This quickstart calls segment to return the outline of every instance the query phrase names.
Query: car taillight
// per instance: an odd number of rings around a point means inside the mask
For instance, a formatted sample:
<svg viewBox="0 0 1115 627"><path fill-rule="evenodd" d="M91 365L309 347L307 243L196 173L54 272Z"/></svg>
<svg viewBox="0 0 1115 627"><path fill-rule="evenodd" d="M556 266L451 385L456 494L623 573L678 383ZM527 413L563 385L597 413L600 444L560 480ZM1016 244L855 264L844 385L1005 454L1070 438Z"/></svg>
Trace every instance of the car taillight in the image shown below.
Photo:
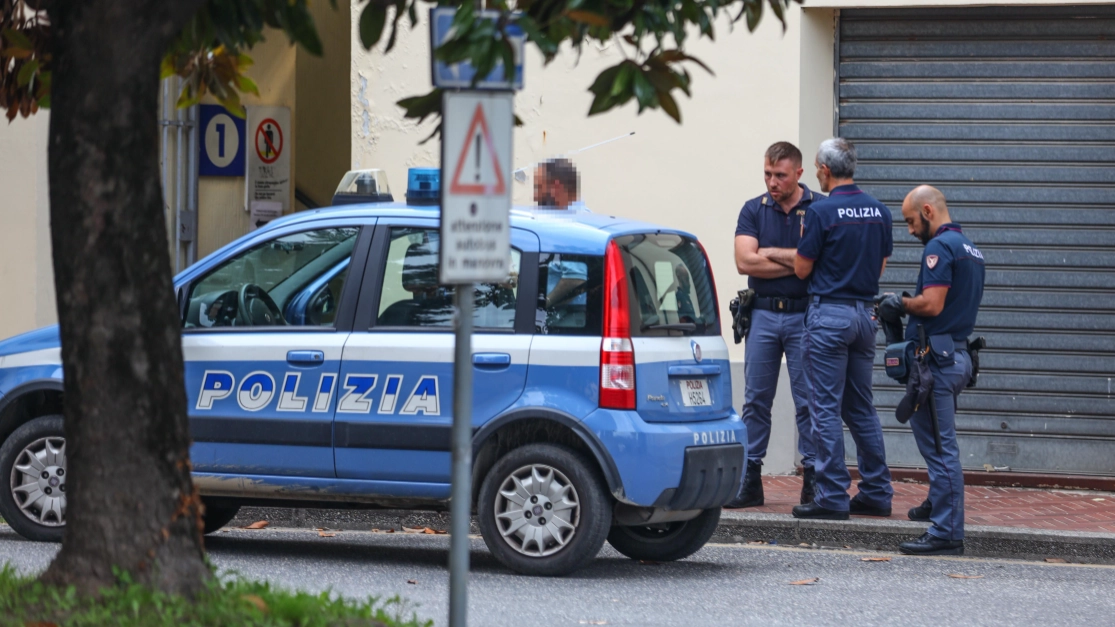
<svg viewBox="0 0 1115 627"><path fill-rule="evenodd" d="M623 261L618 245L613 241L608 244L605 257L604 308L604 335L602 339L600 361L600 407L614 409L635 409L635 366L633 345L630 336L630 321L628 287Z"/></svg>
<svg viewBox="0 0 1115 627"><path fill-rule="evenodd" d="M716 287L715 279L709 257L703 245L698 240L697 244L704 257L712 290L712 293L714 301L714 311L719 312L719 301L718 294Z"/></svg>

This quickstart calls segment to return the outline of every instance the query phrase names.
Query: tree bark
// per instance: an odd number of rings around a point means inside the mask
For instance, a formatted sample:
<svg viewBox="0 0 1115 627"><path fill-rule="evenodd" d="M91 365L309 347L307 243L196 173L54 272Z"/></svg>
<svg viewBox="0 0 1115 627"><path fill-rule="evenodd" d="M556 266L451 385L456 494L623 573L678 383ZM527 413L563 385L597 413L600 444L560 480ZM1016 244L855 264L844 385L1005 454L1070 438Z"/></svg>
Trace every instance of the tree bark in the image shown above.
<svg viewBox="0 0 1115 627"><path fill-rule="evenodd" d="M190 477L189 440L178 309L174 298L159 172L157 112L160 59L202 0L56 0L48 7L54 31L54 70L48 158L54 271L62 349L69 492L63 546L42 579L52 585L73 585L87 594L115 582L114 568L130 573L133 579L171 593L191 594L199 590L210 575L203 558L199 499Z"/></svg>

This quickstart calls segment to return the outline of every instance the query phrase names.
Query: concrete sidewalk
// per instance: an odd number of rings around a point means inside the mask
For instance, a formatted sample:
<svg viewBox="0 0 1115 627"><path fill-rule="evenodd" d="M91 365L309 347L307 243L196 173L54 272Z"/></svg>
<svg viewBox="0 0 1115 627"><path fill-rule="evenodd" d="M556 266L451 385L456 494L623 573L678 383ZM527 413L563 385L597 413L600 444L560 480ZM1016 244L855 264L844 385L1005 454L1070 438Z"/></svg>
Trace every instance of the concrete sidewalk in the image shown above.
<svg viewBox="0 0 1115 627"><path fill-rule="evenodd" d="M1115 564L1115 494L1104 492L968 486L965 491L966 509L966 531L965 554L970 556L1060 560L1079 563ZM910 521L906 515L907 509L922 503L929 488L924 483L898 482L894 484L895 494L892 517L886 518L854 516L847 521L796 520L789 513L799 501L801 478L795 476L764 476L765 505L761 507L723 511L716 538L721 541L803 545L820 548L862 548L895 551L899 542L917 537L928 527L928 523ZM857 493L854 484L850 493Z"/></svg>
<svg viewBox="0 0 1115 627"><path fill-rule="evenodd" d="M966 556L1061 560L1074 563L1115 564L1115 493L1101 492L970 486L966 488L967 517L965 551ZM905 511L923 501L929 486L920 483L896 482L892 517L884 518L854 516L849 521L808 521L793 519L789 510L798 503L801 479L795 476L764 476L765 503L764 507L724 511L713 542L764 543L821 548L848 548L896 551L898 543L920 536L929 524L909 521ZM272 527L316 527L345 530L373 530L401 532L426 528L441 531L449 529L449 514L392 510L329 510L244 507L230 526L243 526L266 519ZM471 533L479 533L474 520Z"/></svg>

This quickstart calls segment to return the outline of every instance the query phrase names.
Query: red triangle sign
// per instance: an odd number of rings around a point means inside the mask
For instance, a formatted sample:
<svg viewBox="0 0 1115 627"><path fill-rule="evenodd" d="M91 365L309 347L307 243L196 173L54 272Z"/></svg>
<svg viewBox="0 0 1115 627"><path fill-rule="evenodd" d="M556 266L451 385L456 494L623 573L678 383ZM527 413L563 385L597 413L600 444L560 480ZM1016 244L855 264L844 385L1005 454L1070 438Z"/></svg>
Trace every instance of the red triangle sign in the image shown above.
<svg viewBox="0 0 1115 627"><path fill-rule="evenodd" d="M478 103L467 132L465 141L450 184L450 193L465 195L500 195L506 192L505 182L499 162L491 140L491 136L481 104ZM487 185L476 182L467 183L460 180L464 165L474 144L472 140L476 136L476 148L478 152L481 136L488 152L491 156L491 161L496 180L495 185ZM478 129L481 134L479 138L476 134Z"/></svg>

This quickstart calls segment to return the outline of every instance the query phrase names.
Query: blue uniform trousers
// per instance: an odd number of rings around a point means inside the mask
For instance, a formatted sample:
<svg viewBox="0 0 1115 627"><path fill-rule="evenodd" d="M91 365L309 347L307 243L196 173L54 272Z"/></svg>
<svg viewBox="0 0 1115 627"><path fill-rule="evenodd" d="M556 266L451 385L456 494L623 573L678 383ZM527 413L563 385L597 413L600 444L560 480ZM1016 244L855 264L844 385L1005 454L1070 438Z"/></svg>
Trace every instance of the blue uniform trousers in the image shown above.
<svg viewBox="0 0 1115 627"><path fill-rule="evenodd" d="M754 309L745 345L745 398L742 410L742 418L747 428L748 440L748 460L760 461L766 456L772 425L771 412L777 388L783 354L785 355L795 409L798 434L798 449L804 467L813 467L815 454L811 419L808 404L808 390L804 371L801 345L805 313L778 313L766 310Z"/></svg>
<svg viewBox="0 0 1115 627"><path fill-rule="evenodd" d="M804 338L807 380L810 390L810 405L816 450L816 504L828 509L846 512L849 508L850 475L846 465L842 422L847 425L857 449L860 500L870 507L890 508L893 494L889 469L886 464L881 425L873 404L872 379L877 323L872 320L871 303L845 304L819 304L816 298L807 311Z"/></svg>
<svg viewBox="0 0 1115 627"><path fill-rule="evenodd" d="M928 403L924 404L912 415L910 422L919 450L927 464L930 487L929 498L932 508L930 534L946 540L964 540L964 493L962 469L956 434L955 417L957 399L971 377L972 367L970 356L966 350L959 350L954 353L955 363L942 369L930 358L930 369L934 378L933 396L935 400L942 446L942 454L937 454Z"/></svg>

